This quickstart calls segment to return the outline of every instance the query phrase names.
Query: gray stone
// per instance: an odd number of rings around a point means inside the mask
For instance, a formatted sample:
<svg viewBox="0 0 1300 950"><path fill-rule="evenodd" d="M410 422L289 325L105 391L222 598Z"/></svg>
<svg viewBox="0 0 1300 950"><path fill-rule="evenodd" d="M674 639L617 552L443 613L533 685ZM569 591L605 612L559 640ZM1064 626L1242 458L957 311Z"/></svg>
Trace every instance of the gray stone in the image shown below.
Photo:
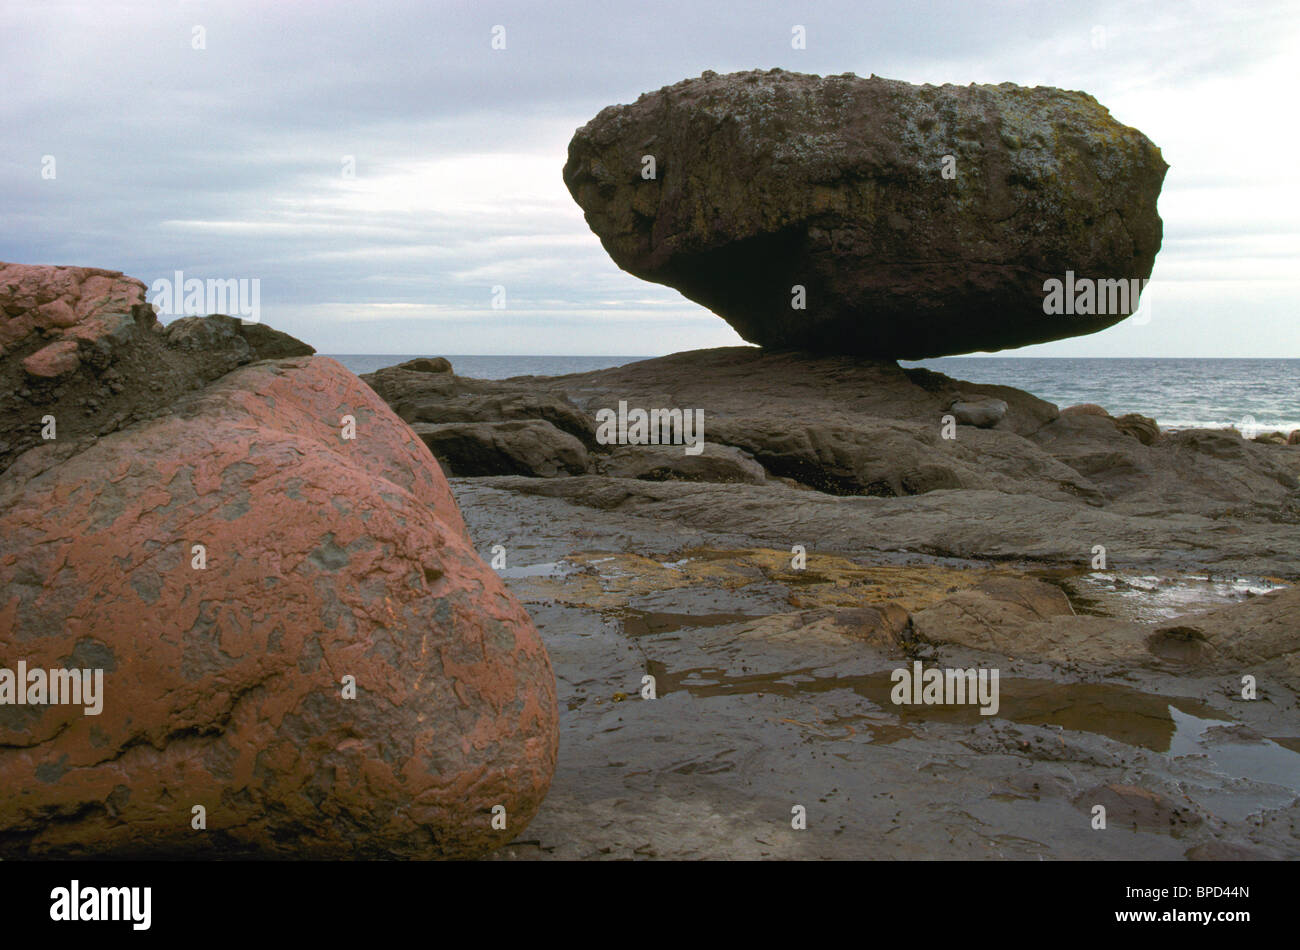
<svg viewBox="0 0 1300 950"><path fill-rule="evenodd" d="M697 455L685 454L683 446L665 445L631 445L618 447L606 458L601 459L598 464L603 474L619 477L661 481L676 480L708 482L762 484L766 479L766 471L749 454L733 447L706 442L701 453Z"/></svg>
<svg viewBox="0 0 1300 950"><path fill-rule="evenodd" d="M411 427L442 465L449 475L472 476L515 474L542 477L581 474L589 467L587 450L578 439L541 420L518 420L514 421L464 423L413 423Z"/></svg>
<svg viewBox="0 0 1300 950"><path fill-rule="evenodd" d="M398 368L414 372L437 373L452 373L452 365L445 357L436 357L434 358L418 358L398 364Z"/></svg>
<svg viewBox="0 0 1300 950"><path fill-rule="evenodd" d="M949 411L960 425L968 425L980 428L993 428L1005 417L1008 407L1005 401L993 399L977 401L956 401L949 407Z"/></svg>

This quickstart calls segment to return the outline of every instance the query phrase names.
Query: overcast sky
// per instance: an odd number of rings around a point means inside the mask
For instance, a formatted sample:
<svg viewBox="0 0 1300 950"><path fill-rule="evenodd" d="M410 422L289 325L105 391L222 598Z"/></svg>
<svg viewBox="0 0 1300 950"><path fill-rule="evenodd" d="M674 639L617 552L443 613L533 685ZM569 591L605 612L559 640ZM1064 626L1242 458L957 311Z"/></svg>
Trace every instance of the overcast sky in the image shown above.
<svg viewBox="0 0 1300 950"><path fill-rule="evenodd" d="M560 180L569 137L600 109L702 72L779 67L811 73L877 75L919 83L1003 82L1083 89L1159 145L1170 167L1159 203L1165 237L1148 292L1149 320L1004 356L1300 356L1297 91L1300 3L1127 0L1118 3L822 0L798 3L689 0L476 2L221 2L217 0L71 3L0 0L0 195L0 260L107 267L151 282L181 269L187 277L260 278L262 319L330 353L650 355L741 342L722 320L672 290L624 274L607 257ZM506 287L506 310L491 309L493 285ZM791 29L806 27L807 49L791 49ZM505 50L490 47L496 25L505 26ZM41 177L46 155L54 157L55 178ZM344 175L345 157L354 156L355 178Z"/></svg>

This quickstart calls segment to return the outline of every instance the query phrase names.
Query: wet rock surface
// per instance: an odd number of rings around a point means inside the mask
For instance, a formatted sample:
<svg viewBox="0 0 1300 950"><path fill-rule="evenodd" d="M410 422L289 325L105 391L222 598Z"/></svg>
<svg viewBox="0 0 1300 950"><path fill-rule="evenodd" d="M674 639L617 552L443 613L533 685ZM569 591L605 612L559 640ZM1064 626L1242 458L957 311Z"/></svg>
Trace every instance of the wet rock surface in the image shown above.
<svg viewBox="0 0 1300 950"><path fill-rule="evenodd" d="M552 792L528 831L494 859L719 858L1108 858L1275 859L1300 857L1295 817L1300 771L1300 682L1264 671L1258 700L1243 701L1237 660L1189 668L1145 647L1155 624L1134 622L1122 595L1086 600L1036 564L943 559L899 552L852 556L815 549L802 571L791 568L791 551L764 546L764 538L622 507L595 509L555 497L522 495L500 479L456 479L452 484L480 550L500 543L510 555L502 574L536 620L555 664L561 708L561 753ZM969 706L899 706L890 699L894 672L919 660L928 667L1000 669L1000 709L990 717ZM973 597L1017 613L997 637L981 639L932 621ZM1238 602L1202 616L1203 603L1182 605L1178 622L1212 625L1227 637L1235 613L1244 626L1275 610L1269 597ZM1108 831L1092 829L1094 805L1108 808ZM807 808L807 830L791 829L791 808ZM654 677L657 699L641 698L646 675Z"/></svg>
<svg viewBox="0 0 1300 950"><path fill-rule="evenodd" d="M499 859L698 857L1294 858L1300 855L1295 819L1300 759L1293 583L1300 574L1294 450L1246 441L1233 431L1160 432L1096 406L1066 412L1029 394L875 362L734 348L691 352L592 373L491 382L450 376L433 384L443 393L559 401L590 417L617 406L703 408L705 450L734 449L763 470L761 481L693 480L662 462L686 457L680 445L592 445L590 472L572 477L494 476L451 480L479 550L505 552L501 574L534 616L557 669L562 748L552 793L526 834L493 856ZM896 705L891 694L895 670L922 667L999 670L1000 710L986 717L974 706ZM944 439L945 415L957 403L1006 405L990 428L958 423ZM1109 832L1092 829L1093 806L1108 808ZM807 808L808 830L791 829L791 807ZM407 406L422 398L413 381L399 390ZM1243 698L1244 675L1257 680L1256 699ZM657 699L643 698L644 677L653 676Z"/></svg>
<svg viewBox="0 0 1300 950"><path fill-rule="evenodd" d="M718 75L711 72L641 96L635 103L607 107L573 136L563 174L565 183L614 263L638 277L673 287L724 318L746 340L768 347L910 359L1018 346L1090 333L1118 322L1138 307L1052 315L1044 313L1045 281L1075 274L1091 281L1147 279L1163 234L1155 204L1167 167L1156 147L1085 93L1017 85L921 86L874 77L814 76L773 69Z"/></svg>
<svg viewBox="0 0 1300 950"><path fill-rule="evenodd" d="M1300 645L1293 584L1300 575L1299 451L1220 430L1168 432L1097 406L1063 411L1029 394L876 361L739 348L691 352L576 376L485 381L458 376L444 358L415 360L356 380L328 359L290 355L297 342L216 316L159 328L146 308L108 319L107 365L67 346L31 360L52 339L20 340L0 362L3 372L104 386L138 413L106 417L94 406L69 434L13 454L0 486L0 628L36 664L99 663L139 700L91 718L65 707L2 713L0 777L19 792L0 806L0 849L7 855L148 854L546 858L669 857L1300 858ZM898 670L997 670L998 707L897 702ZM598 416L628 407L703 413L701 448L604 439ZM29 426L49 393L28 382L13 403ZM161 389L128 372L136 351L162 364ZM207 808L208 836L196 840L191 805ZM357 676L358 700L340 698L341 674ZM193 543L206 544L207 568L192 568ZM1096 805L1111 815L1106 832L1092 827ZM807 829L790 827L795 806L807 810ZM505 831L491 825L495 804L509 815ZM425 442L456 477L448 486Z"/></svg>

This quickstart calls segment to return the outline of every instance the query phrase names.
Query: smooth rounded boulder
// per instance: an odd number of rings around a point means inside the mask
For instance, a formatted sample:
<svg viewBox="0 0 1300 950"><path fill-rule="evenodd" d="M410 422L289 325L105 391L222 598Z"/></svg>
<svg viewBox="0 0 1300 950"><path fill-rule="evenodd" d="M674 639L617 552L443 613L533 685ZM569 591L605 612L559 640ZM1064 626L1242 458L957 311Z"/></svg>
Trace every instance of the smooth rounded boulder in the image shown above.
<svg viewBox="0 0 1300 950"><path fill-rule="evenodd" d="M776 69L720 75L710 72L602 111L573 135L563 173L566 185L614 263L636 276L674 288L724 318L744 339L762 346L906 360L1020 346L1097 332L1132 313L1161 243L1162 225L1155 206L1167 165L1146 135L1117 121L1087 93L1010 84L921 86L874 77L805 75Z"/></svg>
<svg viewBox="0 0 1300 950"><path fill-rule="evenodd" d="M106 362L82 364L54 388L15 390L13 425L38 434L9 449L0 485L0 788L0 857L281 857L302 859L475 857L515 838L538 810L551 782L559 742L555 683L546 650L528 614L476 552L445 478L426 447L374 392L335 361L323 357L257 358L263 353L300 352L303 344L264 328L248 339L230 317L187 318L162 329L136 300L121 299L129 314L84 314L122 330ZM41 343L7 314L12 332L0 371L11 379ZM133 407L134 416L113 402L86 411L80 399L98 388ZM141 365L166 374L167 388L141 371Z"/></svg>

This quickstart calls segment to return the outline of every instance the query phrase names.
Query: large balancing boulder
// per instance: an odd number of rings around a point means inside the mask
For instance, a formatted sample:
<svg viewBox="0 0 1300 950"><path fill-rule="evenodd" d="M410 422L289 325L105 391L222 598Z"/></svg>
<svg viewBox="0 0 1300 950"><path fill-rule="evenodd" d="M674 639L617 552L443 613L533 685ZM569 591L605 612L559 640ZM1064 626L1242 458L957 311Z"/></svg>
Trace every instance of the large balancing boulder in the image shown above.
<svg viewBox="0 0 1300 950"><path fill-rule="evenodd" d="M1137 308L1137 294L1150 274L1163 232L1155 205L1167 167L1156 145L1083 92L1011 85L921 86L874 77L805 75L776 70L719 75L709 72L603 111L574 134L563 179L607 251L620 267L641 278L673 287L726 319L745 340L768 347L911 359L1013 347L1091 333L1117 323Z"/></svg>

